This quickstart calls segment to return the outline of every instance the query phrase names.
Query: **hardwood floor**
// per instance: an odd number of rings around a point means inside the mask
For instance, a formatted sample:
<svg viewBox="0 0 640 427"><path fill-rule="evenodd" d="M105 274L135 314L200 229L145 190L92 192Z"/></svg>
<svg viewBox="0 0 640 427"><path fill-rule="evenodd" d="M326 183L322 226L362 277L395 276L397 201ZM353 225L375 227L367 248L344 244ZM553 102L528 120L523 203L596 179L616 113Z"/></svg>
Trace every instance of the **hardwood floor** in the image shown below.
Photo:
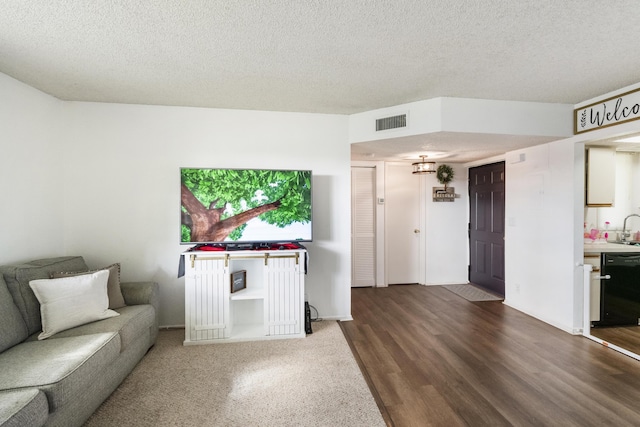
<svg viewBox="0 0 640 427"><path fill-rule="evenodd" d="M352 288L352 320L341 325L386 420L389 426L640 426L640 362L579 336L573 336L510 308L499 302L469 302L440 286L407 285L384 288Z"/></svg>
<svg viewBox="0 0 640 427"><path fill-rule="evenodd" d="M592 328L590 334L601 339L609 342L639 355L640 355L640 326L620 326L616 327L612 327Z"/></svg>

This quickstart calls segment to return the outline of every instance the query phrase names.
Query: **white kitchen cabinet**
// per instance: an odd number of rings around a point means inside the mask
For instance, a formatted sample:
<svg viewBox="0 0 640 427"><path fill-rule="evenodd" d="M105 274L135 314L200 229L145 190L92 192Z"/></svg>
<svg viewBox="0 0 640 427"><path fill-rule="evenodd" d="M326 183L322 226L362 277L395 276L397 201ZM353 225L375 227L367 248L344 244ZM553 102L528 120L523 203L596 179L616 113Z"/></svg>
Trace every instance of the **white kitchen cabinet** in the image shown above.
<svg viewBox="0 0 640 427"><path fill-rule="evenodd" d="M297 250L233 251L191 251L183 254L185 267L185 336L184 345L280 338L305 337L304 312L304 282L306 250ZM232 293L231 288L231 273L246 270L246 288Z"/></svg>
<svg viewBox="0 0 640 427"><path fill-rule="evenodd" d="M600 274L600 255L584 254L584 265L588 264L592 265L592 270L590 274L589 293L590 291L590 321L600 321L601 311L600 313L601 289L601 283L599 278Z"/></svg>
<svg viewBox="0 0 640 427"><path fill-rule="evenodd" d="M615 189L616 154L614 149L610 147L587 147L586 166L586 205L594 207L610 207L614 205Z"/></svg>

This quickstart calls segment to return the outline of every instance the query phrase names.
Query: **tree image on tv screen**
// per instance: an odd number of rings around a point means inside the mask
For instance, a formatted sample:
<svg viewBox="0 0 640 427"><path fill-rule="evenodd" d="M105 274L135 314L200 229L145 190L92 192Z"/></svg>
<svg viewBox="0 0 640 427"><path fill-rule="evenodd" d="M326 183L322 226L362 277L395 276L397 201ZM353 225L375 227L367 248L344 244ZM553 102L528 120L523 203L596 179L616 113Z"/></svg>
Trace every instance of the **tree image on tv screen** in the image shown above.
<svg viewBox="0 0 640 427"><path fill-rule="evenodd" d="M266 223L282 228L297 222L306 223L311 220L311 171L207 169L181 169L181 204L182 242L221 242L227 240L240 240L249 220L257 218Z"/></svg>

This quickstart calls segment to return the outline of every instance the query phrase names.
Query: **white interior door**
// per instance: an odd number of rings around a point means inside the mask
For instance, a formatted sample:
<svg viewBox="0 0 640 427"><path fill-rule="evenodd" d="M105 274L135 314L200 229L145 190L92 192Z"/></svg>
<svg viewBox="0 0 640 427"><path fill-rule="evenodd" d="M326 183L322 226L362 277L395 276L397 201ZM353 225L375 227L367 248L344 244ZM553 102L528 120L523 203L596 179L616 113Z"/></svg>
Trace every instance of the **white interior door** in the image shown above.
<svg viewBox="0 0 640 427"><path fill-rule="evenodd" d="M385 221L386 259L387 283L391 285L400 284L421 283L420 248L421 237L420 206L420 175L412 175L412 165L405 163L387 163L385 169L385 194L386 198Z"/></svg>
<svg viewBox="0 0 640 427"><path fill-rule="evenodd" d="M352 220L352 287L362 287L375 286L376 268L375 248L376 243L375 198L376 167L351 167L351 174L352 192L351 196Z"/></svg>

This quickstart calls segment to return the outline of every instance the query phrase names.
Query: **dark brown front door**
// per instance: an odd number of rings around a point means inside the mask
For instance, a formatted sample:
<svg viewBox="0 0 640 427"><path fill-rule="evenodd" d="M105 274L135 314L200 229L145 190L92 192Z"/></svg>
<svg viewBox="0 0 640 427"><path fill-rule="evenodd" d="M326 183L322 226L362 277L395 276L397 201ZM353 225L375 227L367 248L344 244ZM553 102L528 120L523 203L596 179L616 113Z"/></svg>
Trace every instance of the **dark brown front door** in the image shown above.
<svg viewBox="0 0 640 427"><path fill-rule="evenodd" d="M469 281L495 292L503 296L505 291L504 278L504 238L505 186L505 162L501 162L469 169L470 217L469 231L470 249Z"/></svg>

